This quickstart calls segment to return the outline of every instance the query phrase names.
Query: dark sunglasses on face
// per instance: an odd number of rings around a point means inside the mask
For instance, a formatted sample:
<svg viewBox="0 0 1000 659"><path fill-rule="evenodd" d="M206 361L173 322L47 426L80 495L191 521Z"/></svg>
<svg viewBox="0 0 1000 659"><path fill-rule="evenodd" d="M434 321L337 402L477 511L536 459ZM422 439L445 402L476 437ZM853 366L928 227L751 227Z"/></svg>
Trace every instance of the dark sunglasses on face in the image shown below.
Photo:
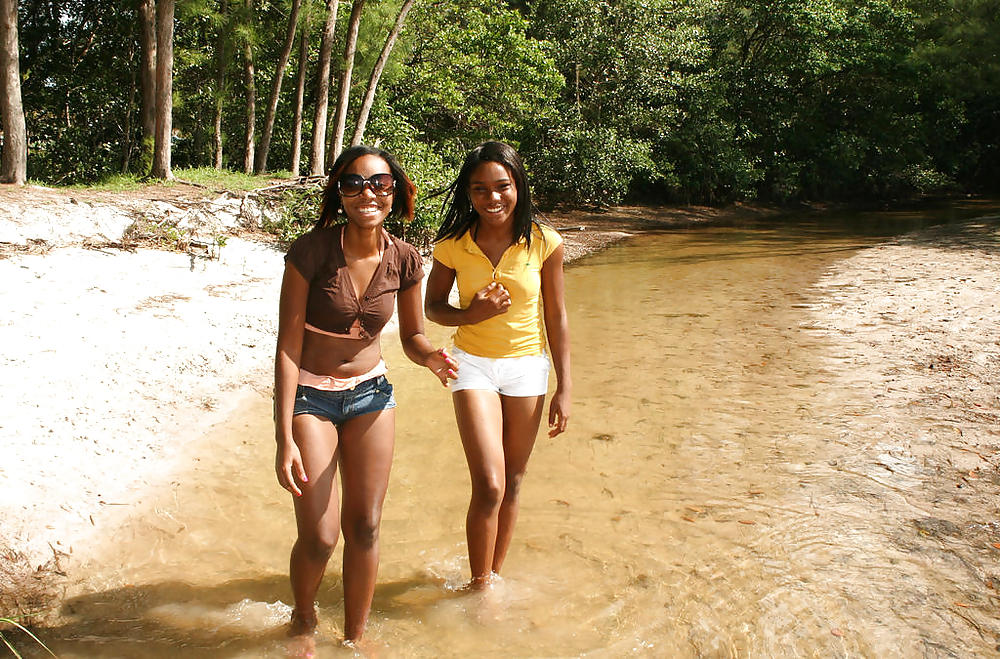
<svg viewBox="0 0 1000 659"><path fill-rule="evenodd" d="M395 185L395 181L392 174L384 173L374 175L367 179L357 174L347 174L341 177L337 183L339 192L342 196L349 197L360 195L367 185L376 196L388 196L394 192Z"/></svg>

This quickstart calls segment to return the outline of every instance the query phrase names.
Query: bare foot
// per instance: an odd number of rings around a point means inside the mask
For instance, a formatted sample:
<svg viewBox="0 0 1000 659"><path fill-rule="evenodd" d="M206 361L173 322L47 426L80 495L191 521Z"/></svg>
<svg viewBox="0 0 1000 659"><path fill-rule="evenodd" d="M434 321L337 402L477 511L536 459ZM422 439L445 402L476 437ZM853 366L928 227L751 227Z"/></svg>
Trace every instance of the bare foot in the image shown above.
<svg viewBox="0 0 1000 659"><path fill-rule="evenodd" d="M344 646L353 650L364 658L375 659L381 655L385 647L368 639L363 638L356 640L350 640L346 639L342 642Z"/></svg>
<svg viewBox="0 0 1000 659"><path fill-rule="evenodd" d="M289 623L288 634L289 637L312 636L316 630L317 624L317 618L314 612L303 613L293 609Z"/></svg>
<svg viewBox="0 0 1000 659"><path fill-rule="evenodd" d="M468 592L473 592L486 590L493 586L500 577L497 573L491 572L488 574L472 578L468 583L462 586L460 590Z"/></svg>
<svg viewBox="0 0 1000 659"><path fill-rule="evenodd" d="M287 657L311 659L316 656L316 643L315 636L309 632L304 634L294 635L289 638L286 643Z"/></svg>

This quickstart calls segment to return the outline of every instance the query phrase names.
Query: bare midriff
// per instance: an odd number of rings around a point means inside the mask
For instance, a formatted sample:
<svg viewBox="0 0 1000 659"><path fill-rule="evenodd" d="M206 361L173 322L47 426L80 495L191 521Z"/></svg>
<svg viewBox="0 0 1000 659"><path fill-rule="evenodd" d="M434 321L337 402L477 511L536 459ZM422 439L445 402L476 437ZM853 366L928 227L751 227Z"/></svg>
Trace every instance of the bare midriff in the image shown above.
<svg viewBox="0 0 1000 659"><path fill-rule="evenodd" d="M379 335L365 338L342 338L305 330L300 363L300 367L314 374L344 378L363 374L374 368L382 357L379 339Z"/></svg>

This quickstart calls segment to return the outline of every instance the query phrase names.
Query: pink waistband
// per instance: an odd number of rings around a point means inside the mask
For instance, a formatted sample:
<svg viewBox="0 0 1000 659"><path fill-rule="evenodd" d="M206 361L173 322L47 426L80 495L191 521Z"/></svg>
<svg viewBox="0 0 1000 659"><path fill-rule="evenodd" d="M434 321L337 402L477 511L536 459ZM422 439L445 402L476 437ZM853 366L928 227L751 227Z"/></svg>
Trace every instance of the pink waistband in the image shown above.
<svg viewBox="0 0 1000 659"><path fill-rule="evenodd" d="M349 329L347 333L343 334L335 333L320 329L308 323L304 323L304 329L316 333L339 338L356 339L361 339L361 327L359 319L355 319L352 325Z"/></svg>
<svg viewBox="0 0 1000 659"><path fill-rule="evenodd" d="M380 359L378 363L369 371L360 375L343 378L332 376L316 375L300 367L298 380L298 384L326 391L343 391L352 389L363 382L385 374L388 370L384 360Z"/></svg>

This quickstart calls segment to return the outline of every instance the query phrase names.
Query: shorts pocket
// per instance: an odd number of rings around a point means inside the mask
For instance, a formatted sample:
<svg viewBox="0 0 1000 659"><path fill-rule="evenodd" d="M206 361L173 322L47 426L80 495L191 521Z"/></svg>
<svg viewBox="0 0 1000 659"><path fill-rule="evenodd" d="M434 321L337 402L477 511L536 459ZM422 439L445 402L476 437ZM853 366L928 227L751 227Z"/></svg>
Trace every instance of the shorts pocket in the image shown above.
<svg viewBox="0 0 1000 659"><path fill-rule="evenodd" d="M382 397L387 399L393 396L393 385L383 376L381 376L376 383L375 388L375 392Z"/></svg>

